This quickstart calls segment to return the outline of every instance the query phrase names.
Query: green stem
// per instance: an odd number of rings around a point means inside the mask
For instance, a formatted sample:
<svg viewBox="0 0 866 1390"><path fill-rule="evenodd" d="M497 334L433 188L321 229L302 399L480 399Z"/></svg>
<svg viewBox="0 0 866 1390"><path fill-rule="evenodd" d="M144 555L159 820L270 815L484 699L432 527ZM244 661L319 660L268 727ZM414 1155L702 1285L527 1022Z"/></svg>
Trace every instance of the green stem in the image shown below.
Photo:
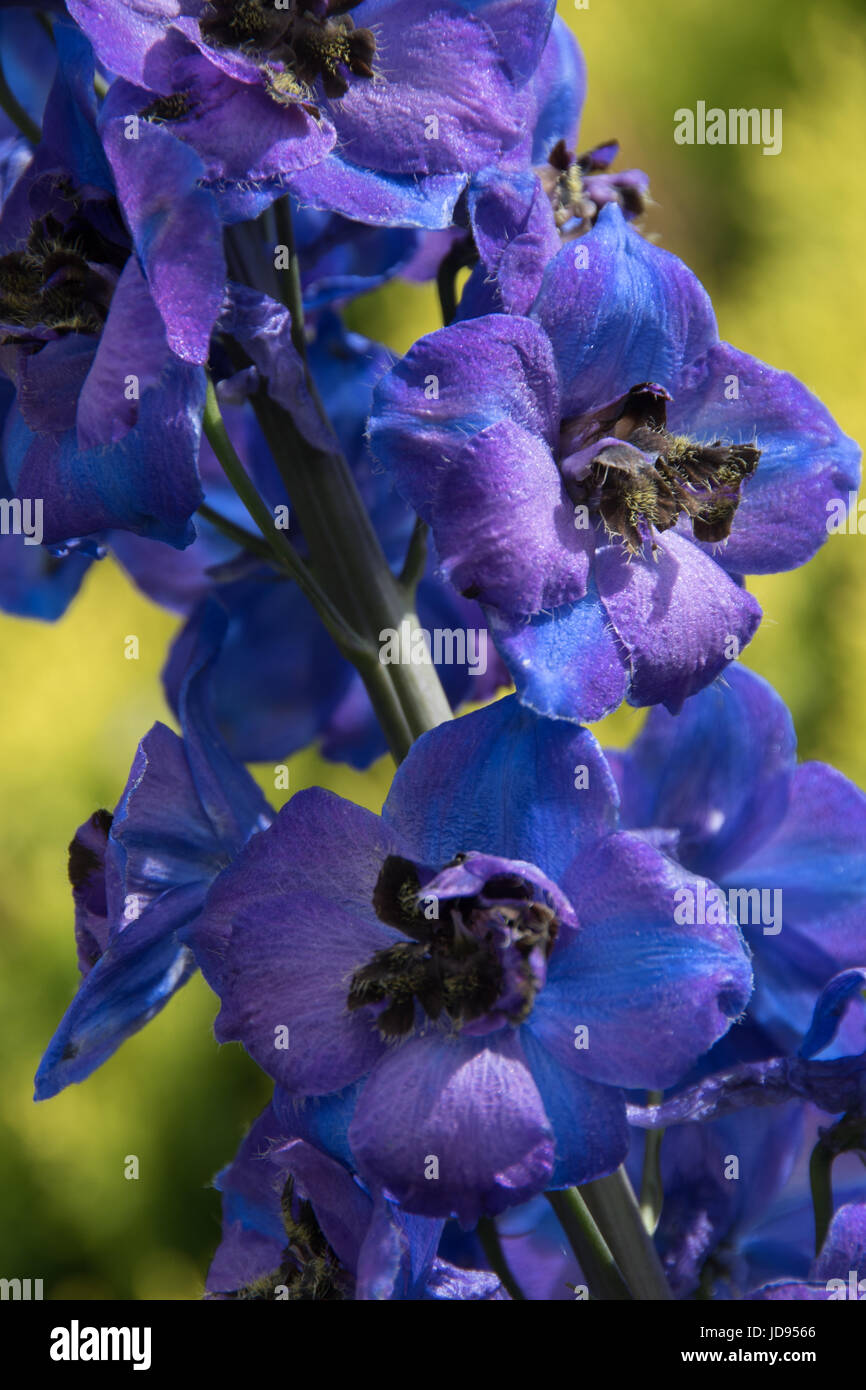
<svg viewBox="0 0 866 1390"><path fill-rule="evenodd" d="M514 1301L525 1301L525 1295L511 1271L504 1253L495 1223L491 1218L481 1218L477 1228L478 1237L491 1268Z"/></svg>
<svg viewBox="0 0 866 1390"><path fill-rule="evenodd" d="M307 363L307 349L301 280L290 205L287 197L283 197L274 207L275 224L279 243L287 247L289 264L280 274L283 302L290 312L292 342L303 362Z"/></svg>
<svg viewBox="0 0 866 1390"><path fill-rule="evenodd" d="M471 238L467 236L453 245L440 263L437 273L437 288L443 325L448 326L452 323L457 311L458 301L456 280L461 270L470 268L478 259L477 252Z"/></svg>
<svg viewBox="0 0 866 1390"><path fill-rule="evenodd" d="M9 85L0 61L0 106L19 131L35 146L41 141L41 129L17 100Z"/></svg>
<svg viewBox="0 0 866 1390"><path fill-rule="evenodd" d="M252 482L234 448L225 426L212 380L208 377L203 426L208 442L235 490L264 537L279 566L295 580L311 603L315 606L328 630L346 654L367 657L373 653L352 630L319 586L287 537L276 526L271 512Z"/></svg>
<svg viewBox="0 0 866 1390"><path fill-rule="evenodd" d="M415 522L398 582L401 588L408 597L413 598L419 582L425 572L427 557L427 538L428 526L419 516Z"/></svg>
<svg viewBox="0 0 866 1390"><path fill-rule="evenodd" d="M556 1215L580 1265L592 1296L601 1300L628 1300L631 1296L617 1268L610 1250L599 1230L593 1217L579 1189L574 1188L561 1191L550 1191L545 1194Z"/></svg>
<svg viewBox="0 0 866 1390"><path fill-rule="evenodd" d="M416 737L451 718L451 711L434 666L411 662L384 666L377 660L384 630L399 632L404 622L409 624L410 644L419 625L413 604L390 569L348 465L341 453L316 451L300 439L290 416L262 390L253 400L261 426L280 469L309 550L312 570L334 606L377 654L374 661L355 662L367 688L396 760L401 761Z"/></svg>
<svg viewBox="0 0 866 1390"><path fill-rule="evenodd" d="M672 1296L653 1242L645 1226L633 1191L625 1169L621 1167L616 1173L583 1185L580 1190L599 1229L619 1267L634 1298L638 1300L670 1300Z"/></svg>
<svg viewBox="0 0 866 1390"><path fill-rule="evenodd" d="M661 1145L665 1130L646 1130L640 1197L640 1211L645 1226L650 1235L654 1234L661 1214L664 1196L660 1165L661 1155ZM663 1098L663 1093L659 1091L650 1091L647 1096L647 1105L659 1105Z"/></svg>
<svg viewBox="0 0 866 1390"><path fill-rule="evenodd" d="M832 1150L819 1139L812 1151L809 1169L815 1228L815 1249L816 1255L820 1254L833 1214L832 1177L832 1168L835 1155Z"/></svg>
<svg viewBox="0 0 866 1390"><path fill-rule="evenodd" d="M325 442L318 448L299 432L291 413L270 397L264 379L250 400L286 489L310 554L309 570L334 609L363 642L363 652L347 653L360 673L396 760L402 760L415 738L451 717L451 709L433 665L410 662L384 666L379 660L385 630L400 632L404 623L409 625L410 643L419 626L412 599L392 572L322 403L307 360L301 282L288 199L284 198L275 207L277 234L290 253L280 288L290 314L292 342L303 364L309 393L325 426ZM249 359L237 343L225 342L237 369L249 365ZM229 238L230 261L242 269L244 248ZM418 549L410 547L414 565Z"/></svg>

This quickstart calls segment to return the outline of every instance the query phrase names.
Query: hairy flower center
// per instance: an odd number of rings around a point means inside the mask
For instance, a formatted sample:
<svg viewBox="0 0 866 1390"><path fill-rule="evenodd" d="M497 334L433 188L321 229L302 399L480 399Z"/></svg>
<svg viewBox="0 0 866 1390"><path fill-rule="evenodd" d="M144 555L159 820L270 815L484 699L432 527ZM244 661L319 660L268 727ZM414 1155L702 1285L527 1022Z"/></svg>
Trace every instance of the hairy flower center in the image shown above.
<svg viewBox="0 0 866 1390"><path fill-rule="evenodd" d="M563 240L568 241L582 235L594 225L601 201L616 201L627 215L638 218L646 209L647 199L645 190L632 175L607 174L607 170L618 152L618 145L612 141L607 145L578 156L568 149L564 140L560 140L548 156L548 162L536 171L551 205L555 223Z"/></svg>
<svg viewBox="0 0 866 1390"><path fill-rule="evenodd" d="M728 444L719 439L705 445L666 429L666 392L649 382L632 388L608 417L565 422L561 432L562 473L572 500L600 516L609 535L619 537L633 555L643 550L647 538L655 551L654 531L661 533L674 526L682 515L689 519L696 540L717 543L729 537L744 481L755 471L762 451L750 443ZM598 452L594 453L591 438L598 440Z"/></svg>
<svg viewBox="0 0 866 1390"><path fill-rule="evenodd" d="M6 343L26 340L38 329L48 329L57 336L73 333L99 336L106 320L118 273L128 257L128 250L109 242L82 218L75 217L65 225L50 214L33 224L25 248L0 256L0 342Z"/></svg>
<svg viewBox="0 0 866 1390"><path fill-rule="evenodd" d="M369 29L356 27L348 12L362 0L287 0L278 6L271 0L211 0L200 22L201 34L209 43L241 52L258 63L267 80L269 90L276 100L301 100L320 81L325 94L334 100L346 95L351 77L372 79L377 40Z"/></svg>
<svg viewBox="0 0 866 1390"><path fill-rule="evenodd" d="M139 112L140 117L152 123L159 124L181 120L193 110L193 104L188 93L179 92L156 98L152 103Z"/></svg>
<svg viewBox="0 0 866 1390"><path fill-rule="evenodd" d="M350 1296L352 1282L321 1230L311 1203L305 1201L299 1202L295 1199L293 1180L289 1178L284 1189L281 1202L281 1211L287 1242L279 1269L237 1292L235 1296L239 1301L272 1300L279 1288L281 1299L291 1301L341 1301Z"/></svg>
<svg viewBox="0 0 866 1390"><path fill-rule="evenodd" d="M373 900L379 918L413 938L379 951L352 976L348 997L349 1010L375 1006L378 1031L385 1037L403 1036L413 1029L417 1004L432 1021L444 1014L459 1028L486 1018L494 1025L497 1020L516 1026L528 1016L543 979L544 965L554 945L559 925L554 909L538 899L538 889L514 873L492 876L474 896L439 898L422 888L417 867L408 860L389 855L380 874ZM466 856L458 856L452 863L459 864Z"/></svg>

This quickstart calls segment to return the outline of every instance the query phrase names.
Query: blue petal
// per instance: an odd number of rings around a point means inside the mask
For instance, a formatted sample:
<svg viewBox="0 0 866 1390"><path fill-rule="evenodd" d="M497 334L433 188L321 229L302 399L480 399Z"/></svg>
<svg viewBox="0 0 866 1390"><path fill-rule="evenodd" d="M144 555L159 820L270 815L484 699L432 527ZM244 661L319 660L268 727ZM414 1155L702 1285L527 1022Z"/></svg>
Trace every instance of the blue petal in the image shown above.
<svg viewBox="0 0 866 1390"><path fill-rule="evenodd" d="M683 262L644 239L627 224L619 208L612 203L602 209L595 227L577 243L581 256L577 259L574 244L567 244L550 263L531 315L546 329L553 344L563 386L563 415L579 414L617 399L638 383L654 381L671 390L681 369L719 339L708 294Z"/></svg>
<svg viewBox="0 0 866 1390"><path fill-rule="evenodd" d="M512 696L421 735L396 773L382 815L412 846L422 862L446 864L458 853L473 850L531 862L556 882L575 854L611 830L616 824L617 803L610 772L591 733L564 722L537 719Z"/></svg>
<svg viewBox="0 0 866 1390"><path fill-rule="evenodd" d="M200 910L205 888L197 882L164 894L116 936L85 978L46 1051L35 1077L35 1099L44 1101L70 1084L81 1082L114 1053L121 1043L156 1015L196 969L191 951L179 943L175 932Z"/></svg>
<svg viewBox="0 0 866 1390"><path fill-rule="evenodd" d="M788 804L790 776L795 766L796 739L790 715L776 692L761 677L734 663L709 687L688 699L676 717L661 708L654 708L638 738L619 757L623 828L662 827L679 831L678 856L692 870L716 879L763 841L779 821Z"/></svg>

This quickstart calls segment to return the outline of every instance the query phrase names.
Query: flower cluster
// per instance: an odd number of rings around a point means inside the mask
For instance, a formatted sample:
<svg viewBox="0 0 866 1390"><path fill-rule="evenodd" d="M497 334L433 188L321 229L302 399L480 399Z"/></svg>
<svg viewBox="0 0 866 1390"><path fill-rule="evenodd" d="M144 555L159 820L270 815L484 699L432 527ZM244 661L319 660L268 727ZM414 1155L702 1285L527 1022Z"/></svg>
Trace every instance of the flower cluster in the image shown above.
<svg viewBox="0 0 866 1390"><path fill-rule="evenodd" d="M804 384L721 340L710 297L688 266L646 234L650 179L639 169L616 170L617 142L581 150L584 60L550 0L68 0L65 13L3 27L4 62L42 75L8 90L0 151L0 486L7 525L0 539L0 607L24 617L59 619L93 566L112 556L143 593L181 618L162 676L178 732L159 722L141 740L115 811L97 810L74 835L69 856L80 985L36 1072L37 1100L87 1079L199 969L217 997L216 1039L239 1042L273 1085L272 1099L219 1179L223 1236L203 1286L212 1299L503 1300L587 1297L826 1299L866 1272L866 1190L831 1191L832 1161L866 1148L866 796L828 765L798 762L792 720L777 693L737 662L763 618L745 579L807 564L859 481L859 450ZM272 808L245 763L277 762L308 746L361 770L390 751L398 765L380 815L315 786ZM444 322L401 357L358 331L367 291L399 282L437 282ZM586 726L627 702L649 711L630 747L605 750ZM812 1150L818 1243L810 1249L812 1211L801 1177ZM762 1236L785 1193L788 1212L770 1253Z"/></svg>

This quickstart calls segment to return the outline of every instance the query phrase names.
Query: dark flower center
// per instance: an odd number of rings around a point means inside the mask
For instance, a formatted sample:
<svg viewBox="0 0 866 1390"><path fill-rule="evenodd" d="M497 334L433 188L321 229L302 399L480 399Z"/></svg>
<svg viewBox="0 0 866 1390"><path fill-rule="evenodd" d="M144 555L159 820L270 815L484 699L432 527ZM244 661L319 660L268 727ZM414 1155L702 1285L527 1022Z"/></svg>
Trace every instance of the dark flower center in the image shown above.
<svg viewBox="0 0 866 1390"><path fill-rule="evenodd" d="M563 240L567 241L582 235L594 225L602 203L616 201L628 217L637 218L643 214L647 206L646 183L632 173L620 174L607 172L619 151L617 142L611 141L581 155L569 151L564 140L560 140L550 153L546 164L536 171L551 204L556 225Z"/></svg>
<svg viewBox="0 0 866 1390"><path fill-rule="evenodd" d="M353 975L348 994L349 1010L375 1006L377 1027L384 1037L401 1036L413 1031L417 1004L431 1021L444 1014L459 1028L486 1019L492 1028L503 1022L517 1027L530 1013L559 929L556 913L534 885L516 874L505 873L489 878L473 896L437 898L422 886L417 865L396 856L389 856L380 873L373 901L378 917L411 938L380 951ZM467 856L458 856L451 865L461 863Z"/></svg>
<svg viewBox="0 0 866 1390"><path fill-rule="evenodd" d="M648 538L653 550L657 549L653 533L672 528L682 515L689 519L696 540L717 543L729 537L744 481L755 471L762 452L752 444L728 444L718 439L706 445L666 430L667 392L649 382L634 387L604 416L567 421L562 426L560 453L563 476L571 499L599 515L609 535L620 538L632 555L642 551ZM594 453L593 439L599 444Z"/></svg>
<svg viewBox="0 0 866 1390"><path fill-rule="evenodd" d="M369 29L356 27L348 11L356 7L362 0L290 0L278 9L272 0L211 0L199 25L203 37L212 44L237 50L257 62L266 77L271 94L278 100L299 100L310 95L319 80L326 96L335 100L346 95L351 77L372 79L377 40Z"/></svg>
<svg viewBox="0 0 866 1390"><path fill-rule="evenodd" d="M288 1301L343 1301L351 1296L353 1280L345 1270L322 1232L310 1201L300 1201L295 1195L293 1180L289 1177L282 1195L281 1210L287 1243L279 1269L237 1292L234 1297L240 1301L273 1300L279 1288L281 1299Z"/></svg>
<svg viewBox="0 0 866 1390"><path fill-rule="evenodd" d="M193 108L193 104L188 93L178 92L165 96L158 97L148 106L139 113L141 118L156 124L161 124L181 120L190 113Z"/></svg>
<svg viewBox="0 0 866 1390"><path fill-rule="evenodd" d="M33 223L25 247L0 257L0 343L27 341L38 330L49 330L54 337L72 333L100 336L106 319L119 273L130 252L107 238L77 212L67 223L50 214Z"/></svg>

